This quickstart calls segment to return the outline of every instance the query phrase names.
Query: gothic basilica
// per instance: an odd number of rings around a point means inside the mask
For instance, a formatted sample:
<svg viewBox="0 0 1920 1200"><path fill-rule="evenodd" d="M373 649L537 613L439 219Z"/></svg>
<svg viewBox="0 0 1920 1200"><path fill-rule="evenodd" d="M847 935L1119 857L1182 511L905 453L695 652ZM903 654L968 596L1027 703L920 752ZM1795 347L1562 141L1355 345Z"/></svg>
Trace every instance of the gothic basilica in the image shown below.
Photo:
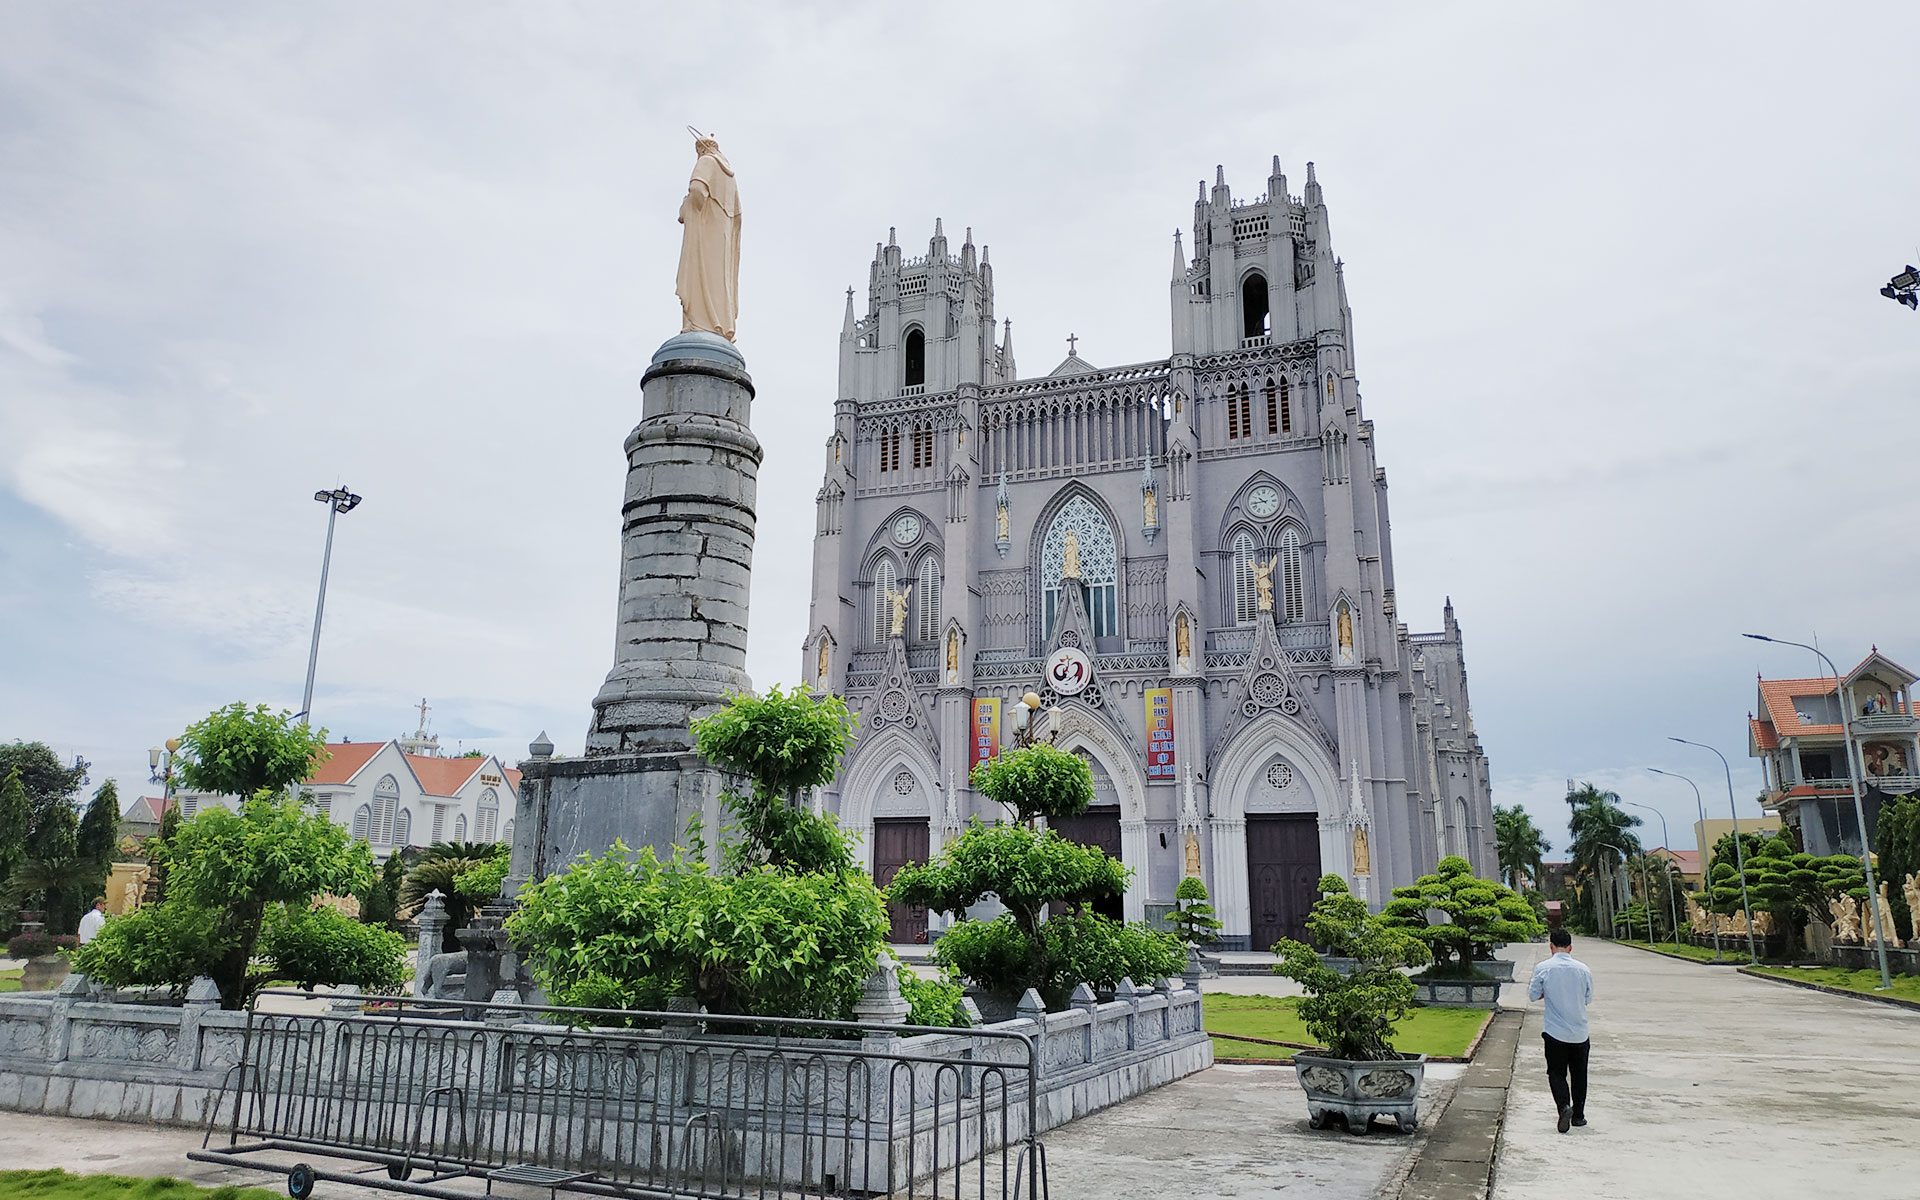
<svg viewBox="0 0 1920 1200"><path fill-rule="evenodd" d="M1496 871L1487 763L1471 724L1460 628L1448 604L1439 633L1410 633L1397 612L1386 477L1360 400L1347 295L1312 163L1298 198L1275 160L1264 196L1238 203L1220 172L1194 203L1191 258L1176 234L1170 285L1171 357L1102 368L1073 353L1043 376L1017 372L1010 325L996 323L993 267L968 234L955 252L938 222L924 256L907 257L891 235L872 260L864 315L849 296L840 344L838 397L820 493L804 676L815 689L842 693L861 716L858 742L822 802L859 836L878 880L936 850L972 816L1004 816L967 785L972 766L1007 743L1024 696L1038 693L1037 734L1088 758L1097 788L1094 808L1056 829L1123 859L1132 879L1115 915L1138 921L1165 912L1183 875L1199 875L1211 890L1228 947L1265 949L1281 936L1301 937L1319 876L1336 872L1374 905L1452 852L1489 877ZM895 940L926 938L927 913L895 910Z"/></svg>

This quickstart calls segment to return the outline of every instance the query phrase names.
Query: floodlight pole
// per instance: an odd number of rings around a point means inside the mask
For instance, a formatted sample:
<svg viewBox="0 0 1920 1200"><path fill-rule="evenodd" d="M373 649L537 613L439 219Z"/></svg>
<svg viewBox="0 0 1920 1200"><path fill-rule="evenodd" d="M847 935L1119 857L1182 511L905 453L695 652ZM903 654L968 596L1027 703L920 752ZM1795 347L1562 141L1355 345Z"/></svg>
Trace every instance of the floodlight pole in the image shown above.
<svg viewBox="0 0 1920 1200"><path fill-rule="evenodd" d="M1663 813L1649 806L1635 802L1622 801L1630 806L1639 807L1646 811L1652 812L1660 818L1663 834L1663 842L1668 853L1670 863L1673 852L1670 837ZM1670 876L1668 880L1669 886L1670 918L1672 925L1676 949L1680 946L1677 911L1677 902L1674 896Z"/></svg>
<svg viewBox="0 0 1920 1200"><path fill-rule="evenodd" d="M1701 795L1696 784L1686 776L1656 768L1648 767L1650 772L1670 777L1679 778L1688 783L1695 793L1697 810L1699 815L1701 840L1705 837L1707 820ZM1702 845L1696 847L1701 859L1702 891L1707 896L1707 909L1709 916L1718 916L1713 912L1709 868L1709 853L1706 846ZM1721 960L1720 938L1717 920L1710 922L1716 964Z"/></svg>
<svg viewBox="0 0 1920 1200"><path fill-rule="evenodd" d="M314 499L329 505L329 515L321 575L301 710L299 718L303 726L310 724L310 717L330 560L331 548L337 515L351 511L363 498L344 487L315 493Z"/></svg>
<svg viewBox="0 0 1920 1200"><path fill-rule="evenodd" d="M1885 935L1877 902L1877 889L1871 861L1871 855L1860 785L1861 764L1853 735L1851 706L1844 693L1844 686L1836 666L1826 654L1813 646L1747 632L1744 636L1751 639L1792 646L1811 651L1825 663L1834 677L1836 705L1839 709L1848 764L1850 788L1862 845L1861 861L1868 895L1866 902L1872 916L1878 959L1882 982L1876 990L1891 990L1891 982Z"/></svg>
<svg viewBox="0 0 1920 1200"><path fill-rule="evenodd" d="M1737 868L1740 874L1743 904L1747 925L1747 937L1751 963L1756 966L1759 962L1752 925L1753 919L1748 886L1744 871L1744 855L1729 764L1724 755L1714 747L1686 739L1670 736L1669 740L1710 750L1721 760L1725 772L1734 829Z"/></svg>

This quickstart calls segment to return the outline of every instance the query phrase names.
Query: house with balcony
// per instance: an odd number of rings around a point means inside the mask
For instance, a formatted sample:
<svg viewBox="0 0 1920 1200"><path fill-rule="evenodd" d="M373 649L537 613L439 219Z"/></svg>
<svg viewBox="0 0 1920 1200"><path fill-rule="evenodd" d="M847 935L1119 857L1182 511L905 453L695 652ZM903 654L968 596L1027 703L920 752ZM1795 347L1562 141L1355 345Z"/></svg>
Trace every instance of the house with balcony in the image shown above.
<svg viewBox="0 0 1920 1200"><path fill-rule="evenodd" d="M1765 779L1763 806L1798 831L1804 848L1812 854L1860 853L1864 847L1853 804L1854 782L1858 778L1869 836L1881 805L1890 798L1920 792L1920 719L1916 718L1911 687L1920 677L1875 650L1842 678L1759 679L1756 712L1749 714L1749 755L1761 760Z"/></svg>

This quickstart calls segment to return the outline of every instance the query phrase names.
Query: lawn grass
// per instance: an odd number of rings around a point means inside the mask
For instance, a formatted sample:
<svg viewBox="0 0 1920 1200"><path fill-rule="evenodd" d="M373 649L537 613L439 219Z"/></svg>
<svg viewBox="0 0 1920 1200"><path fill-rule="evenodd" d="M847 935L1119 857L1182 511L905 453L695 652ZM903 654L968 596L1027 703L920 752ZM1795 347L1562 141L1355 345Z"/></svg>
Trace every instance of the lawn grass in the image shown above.
<svg viewBox="0 0 1920 1200"><path fill-rule="evenodd" d="M25 967L2 971L0 971L0 993L17 992L21 990Z"/></svg>
<svg viewBox="0 0 1920 1200"><path fill-rule="evenodd" d="M0 1171L0 1200L283 1200L278 1193L256 1188L223 1187L203 1188L169 1177L137 1178L109 1175L74 1175L60 1170Z"/></svg>
<svg viewBox="0 0 1920 1200"><path fill-rule="evenodd" d="M1890 991L1879 991L1880 976L1877 970L1852 970L1834 967L1798 968L1760 967L1749 969L1757 974L1798 982L1809 983L1877 996L1888 996L1920 1003L1920 977L1894 974Z"/></svg>
<svg viewBox="0 0 1920 1200"><path fill-rule="evenodd" d="M1296 1010L1300 998L1207 993L1203 997L1203 1023L1207 1031L1310 1044L1316 1041L1307 1032ZM1463 1056L1491 1017L1491 1010L1474 1008L1416 1007L1394 1033L1393 1044L1401 1052L1456 1057ZM1295 1053L1291 1048L1217 1038L1212 1039L1217 1060L1246 1059L1288 1059Z"/></svg>
<svg viewBox="0 0 1920 1200"><path fill-rule="evenodd" d="M1713 963L1716 952L1710 947L1699 947L1684 943L1678 946L1669 941L1649 945L1644 939L1614 939L1615 943L1646 949L1669 956L1702 962ZM1747 959L1744 938L1740 938L1740 948L1737 954L1732 943L1723 944L1720 961L1744 963Z"/></svg>

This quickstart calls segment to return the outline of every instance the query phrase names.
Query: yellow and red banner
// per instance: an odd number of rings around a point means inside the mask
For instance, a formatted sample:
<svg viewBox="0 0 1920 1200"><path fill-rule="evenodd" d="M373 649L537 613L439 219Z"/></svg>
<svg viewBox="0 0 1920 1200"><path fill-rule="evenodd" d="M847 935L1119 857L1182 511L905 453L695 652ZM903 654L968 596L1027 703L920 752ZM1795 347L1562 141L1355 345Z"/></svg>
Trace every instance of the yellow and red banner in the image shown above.
<svg viewBox="0 0 1920 1200"><path fill-rule="evenodd" d="M1000 742L1000 725L1001 701L997 698L973 698L972 703L972 745L970 757L970 768L984 762L998 753Z"/></svg>
<svg viewBox="0 0 1920 1200"><path fill-rule="evenodd" d="M1149 779L1173 779L1175 775L1175 740L1172 707L1172 690L1164 687L1145 689L1146 723L1149 741L1147 756L1147 775Z"/></svg>

